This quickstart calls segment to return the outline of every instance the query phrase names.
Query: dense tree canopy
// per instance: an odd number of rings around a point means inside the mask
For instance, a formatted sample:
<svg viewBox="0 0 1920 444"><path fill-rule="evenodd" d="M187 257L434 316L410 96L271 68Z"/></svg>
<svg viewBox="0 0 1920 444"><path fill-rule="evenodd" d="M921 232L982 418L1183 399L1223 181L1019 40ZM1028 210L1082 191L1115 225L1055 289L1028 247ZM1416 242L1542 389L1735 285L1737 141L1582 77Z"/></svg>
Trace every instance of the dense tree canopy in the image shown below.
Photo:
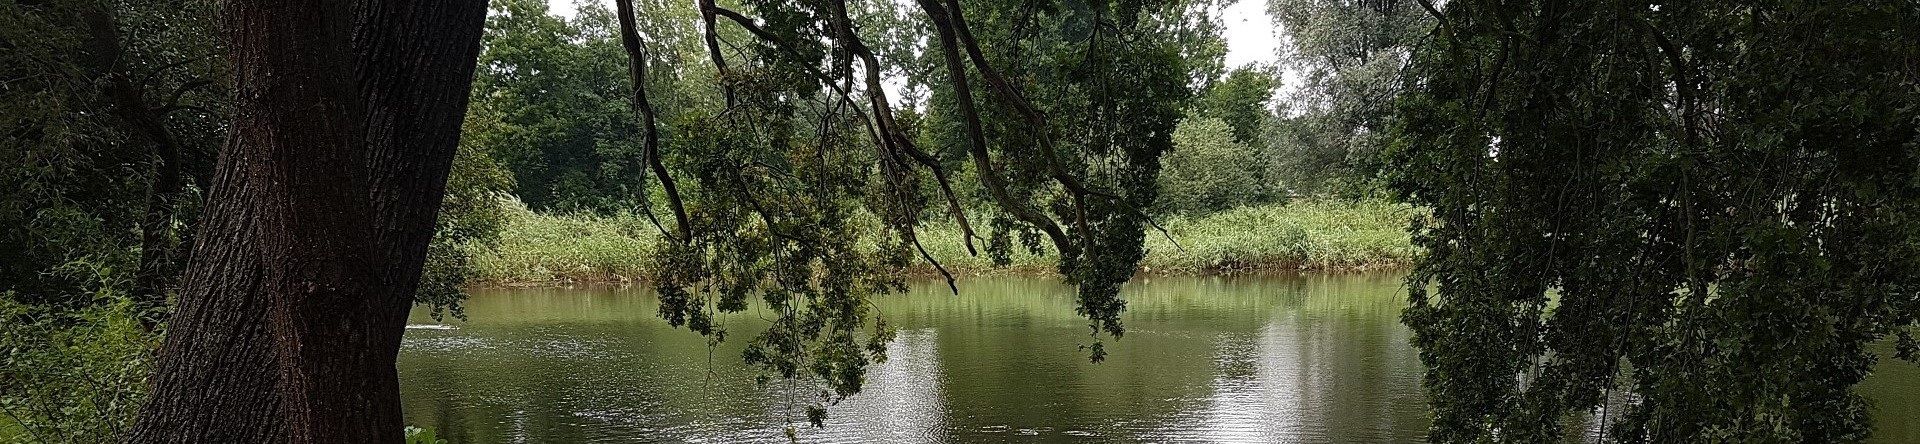
<svg viewBox="0 0 1920 444"><path fill-rule="evenodd" d="M205 2L42 1L0 3L0 160L0 276L0 410L8 421L46 441L103 441L131 426L131 416L141 401L157 323L166 317L167 298L182 266L215 148L223 135L224 61L212 54L212 12Z"/></svg>
<svg viewBox="0 0 1920 444"><path fill-rule="evenodd" d="M1232 69L1220 80L1205 86L1196 99L1188 118L1210 118L1219 119L1228 124L1234 141L1249 146L1255 146L1264 142L1261 132L1263 128L1274 115L1271 103L1279 84L1278 73L1271 67L1251 65Z"/></svg>
<svg viewBox="0 0 1920 444"><path fill-rule="evenodd" d="M1414 225L1416 241L1429 252L1410 278L1411 306L1403 316L1422 352L1435 419L1432 441L1552 441L1567 433L1564 419L1596 409L1608 438L1625 441L1843 442L1863 440L1871 429L1865 400L1853 390L1878 360L1868 345L1897 334L1901 358L1914 359L1913 330L1920 315L1920 218L1920 67L1920 10L1911 1L1637 3L1447 1L1429 38L1414 56L1390 160L1393 185L1408 201L1431 208L1432 217ZM1615 390L1632 392L1635 400L1605 411Z"/></svg>
<svg viewBox="0 0 1920 444"><path fill-rule="evenodd" d="M144 270L124 278L118 291L137 292L151 309L164 304L166 288L178 272L184 225L192 223L198 190L204 189L214 147L221 138L221 61L212 52L210 11L199 2L128 3L84 1L53 1L0 4L0 43L0 78L6 79L0 98L7 105L0 109L0 155L10 163L0 173L0 223L9 229L0 232L0 292L13 291L22 301L78 307L96 302L80 296L100 283L100 277L81 270L92 268Z"/></svg>

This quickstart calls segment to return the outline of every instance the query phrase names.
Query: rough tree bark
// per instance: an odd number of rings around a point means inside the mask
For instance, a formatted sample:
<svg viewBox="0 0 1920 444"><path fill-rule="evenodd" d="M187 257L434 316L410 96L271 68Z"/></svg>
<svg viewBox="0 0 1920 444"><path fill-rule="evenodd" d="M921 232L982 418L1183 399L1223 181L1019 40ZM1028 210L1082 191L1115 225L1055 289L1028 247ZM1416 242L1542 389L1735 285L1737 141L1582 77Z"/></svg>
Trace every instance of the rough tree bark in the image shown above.
<svg viewBox="0 0 1920 444"><path fill-rule="evenodd" d="M229 0L223 23L236 86L231 135L222 152L175 314L154 375L152 398L143 408L129 442L256 442L323 443L401 442L403 427L395 362L407 312L417 285L466 108L486 5L484 0L411 1Z"/></svg>

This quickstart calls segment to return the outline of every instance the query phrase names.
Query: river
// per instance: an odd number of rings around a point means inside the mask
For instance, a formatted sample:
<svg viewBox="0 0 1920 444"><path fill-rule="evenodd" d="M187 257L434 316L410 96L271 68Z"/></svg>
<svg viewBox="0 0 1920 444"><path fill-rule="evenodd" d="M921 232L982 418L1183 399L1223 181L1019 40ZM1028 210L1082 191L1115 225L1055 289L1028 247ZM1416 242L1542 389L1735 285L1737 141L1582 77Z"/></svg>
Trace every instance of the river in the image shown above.
<svg viewBox="0 0 1920 444"><path fill-rule="evenodd" d="M826 428L805 425L804 402L816 389L779 382L760 387L740 358L740 339L709 348L704 337L668 327L657 315L657 299L644 286L478 290L466 304L469 321L438 324L416 311L398 362L408 423L431 428L453 443L564 442L786 442L789 424L807 442L1419 442L1427 424L1418 356L1397 316L1403 304L1400 275L1391 272L1249 277L1152 277L1128 284L1125 338L1108 342L1109 359L1092 365L1078 347L1089 341L1087 324L1073 312L1070 289L1053 280L1021 277L964 278L956 297L942 283L924 282L907 294L877 297L877 313L899 329L886 363L871 368L865 391L831 408ZM1920 442L1920 365L1888 361L1859 389L1875 402L1878 442ZM747 338L763 325L762 314L750 309L722 320L736 338Z"/></svg>

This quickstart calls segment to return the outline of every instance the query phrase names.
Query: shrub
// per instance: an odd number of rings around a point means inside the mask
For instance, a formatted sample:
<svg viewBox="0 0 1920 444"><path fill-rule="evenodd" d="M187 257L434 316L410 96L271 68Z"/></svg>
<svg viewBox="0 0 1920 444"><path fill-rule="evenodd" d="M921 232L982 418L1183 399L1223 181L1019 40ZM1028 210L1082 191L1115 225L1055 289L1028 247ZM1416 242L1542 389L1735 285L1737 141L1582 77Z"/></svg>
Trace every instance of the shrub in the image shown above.
<svg viewBox="0 0 1920 444"><path fill-rule="evenodd" d="M1405 205L1375 200L1306 200L1284 205L1274 204L1239 207L1202 216L1175 216L1161 221L1178 245L1156 231L1146 233L1147 255L1141 266L1153 272L1183 272L1206 273L1280 269L1325 269L1394 266L1408 264L1417 252L1404 228L1416 211ZM497 248L475 249L476 279L496 283L572 281L625 281L640 278L652 266L647 259L659 240L656 230L639 215L602 216L580 213L560 215L541 214L509 201L506 225ZM968 255L958 227L949 221L930 221L917 232L928 253L956 274L1002 271L1049 272L1055 264L1052 252L1044 249L1037 253L1015 245L1007 267L997 267L987 255L983 240L975 240L980 255ZM914 257L915 272L932 272L931 267Z"/></svg>
<svg viewBox="0 0 1920 444"><path fill-rule="evenodd" d="M146 378L160 334L147 331L141 324L134 303L120 294L105 292L93 295L112 302L64 312L39 306L20 303L14 292L0 293L0 442L26 441L84 443L117 441L130 427L141 402L145 399Z"/></svg>
<svg viewBox="0 0 1920 444"><path fill-rule="evenodd" d="M1417 252L1404 228L1416 211L1409 206L1380 201L1312 200L1283 205L1265 205L1237 208L1201 217L1175 217L1164 224L1173 238L1179 242L1178 248L1159 233L1150 233L1147 240L1150 251L1142 266L1157 269L1217 272L1262 269L1309 269L1356 268L1403 265L1410 262Z"/></svg>
<svg viewBox="0 0 1920 444"><path fill-rule="evenodd" d="M1215 117L1183 120L1173 134L1175 148L1164 156L1159 180L1161 193L1157 204L1161 213L1204 214L1250 204L1260 200L1267 195L1267 184L1261 178L1255 150L1234 140L1232 128L1225 122Z"/></svg>

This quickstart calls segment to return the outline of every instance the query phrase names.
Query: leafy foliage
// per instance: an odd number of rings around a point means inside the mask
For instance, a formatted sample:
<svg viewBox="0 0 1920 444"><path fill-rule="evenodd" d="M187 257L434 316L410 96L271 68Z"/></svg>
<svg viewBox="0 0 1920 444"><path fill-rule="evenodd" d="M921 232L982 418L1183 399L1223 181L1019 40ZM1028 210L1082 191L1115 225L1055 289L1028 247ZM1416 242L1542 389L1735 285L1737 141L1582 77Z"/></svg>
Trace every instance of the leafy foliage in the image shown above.
<svg viewBox="0 0 1920 444"><path fill-rule="evenodd" d="M1367 195L1377 188L1372 179L1379 166L1377 160L1393 115L1393 100L1400 92L1400 74L1412 49L1421 42L1433 23L1417 1L1269 0L1268 10L1287 38L1283 40L1283 63L1300 73L1302 83L1287 105L1291 114L1268 128L1268 157L1275 167L1271 177L1295 194L1348 196Z"/></svg>
<svg viewBox="0 0 1920 444"><path fill-rule="evenodd" d="M1411 262L1416 252L1404 228L1407 219L1416 213L1412 208L1382 200L1300 200L1283 205L1267 204L1241 207L1202 216L1171 215L1161 222L1174 240L1150 230L1145 234L1148 253L1139 265L1151 272L1224 272L1285 269L1333 269L1402 266ZM472 278L482 283L503 284L546 282L630 282L655 273L650 253L666 243L642 216L627 214L601 216L588 213L558 215L533 212L513 202L506 202L506 222L496 248L474 248ZM928 221L918 234L932 257L957 275L1046 272L1058 264L1051 252L1016 251L997 265L992 257L969 254L964 246L962 230L950 222ZM938 272L926 264L913 264L905 269L910 274L931 276ZM876 239L862 238L861 245L872 245Z"/></svg>
<svg viewBox="0 0 1920 444"><path fill-rule="evenodd" d="M146 373L172 284L197 215L197 198L214 149L223 139L221 62L207 56L212 52L210 3L192 1L127 2L121 1L0 2L0 103L0 172L0 249L0 441L107 442L119 439L144 396Z"/></svg>
<svg viewBox="0 0 1920 444"><path fill-rule="evenodd" d="M1061 257L1060 270L1081 292L1080 310L1096 333L1121 334L1119 285L1131 277L1144 251L1141 238L1156 191L1155 173L1195 76L1181 56L1214 27L1185 17L1185 2L1070 2L1055 4L921 1L917 12L893 2L821 2L749 1L739 5L698 2L706 67L661 70L656 60L681 60L690 39L677 28L660 29L643 22L633 1L616 1L620 41L627 56L637 150L624 150L639 181L638 212L666 241L653 254L650 280L662 295L661 316L720 342L728 336L718 314L742 311L756 297L776 316L772 326L749 339L745 359L784 379L811 379L824 385L808 419L819 424L828 405L860 390L868 365L881 360L892 331L871 315L868 297L902 289L898 274L915 256L932 261L918 233L923 216L944 212L958 225L970 254L978 237L960 200L990 203L995 210L988 253L1004 257L1010 236L1022 236L1031 250L1043 233ZM909 101L895 101L882 74L907 76ZM912 100L928 89L933 94L926 109L914 109ZM1097 341L1092 346L1095 361L1104 356ZM919 143L958 150L922 150Z"/></svg>
<svg viewBox="0 0 1920 444"><path fill-rule="evenodd" d="M1567 433L1561 420L1598 408L1619 385L1637 400L1605 416L1607 437L1622 441L1846 442L1864 440L1871 429L1865 400L1852 389L1877 361L1866 345L1897 333L1911 348L1909 332L1920 319L1920 218L1920 105L1919 11L1909 2L1688 2L1683 4L1452 1L1413 60L1390 159L1393 188L1432 214L1415 222L1415 241L1429 252L1409 279L1411 307L1403 314L1428 369L1426 384L1435 414L1432 441L1552 441Z"/></svg>
<svg viewBox="0 0 1920 444"><path fill-rule="evenodd" d="M1192 79L1210 79L1219 72L1217 25L1206 2L1050 2L972 1L953 14L988 18L968 24L951 23L955 33L968 26L977 39L966 36L930 56L963 51L974 69L965 69L957 54L947 61L947 88L935 88L925 127L934 146L976 146L972 171L995 210L986 251L993 257L1008 257L1017 237L1029 250L1038 248L1043 235L1060 259L1058 269L1079 292L1079 312L1090 319L1092 359L1097 362L1104 355L1097 334L1122 335L1119 314L1126 308L1118 287L1130 278L1145 252L1142 245L1150 209L1158 196L1159 157L1173 148L1172 133L1190 98ZM974 95L963 86L989 84L988 94ZM969 46L981 42L995 42L985 49ZM928 6L931 16L946 9Z"/></svg>
<svg viewBox="0 0 1920 444"><path fill-rule="evenodd" d="M415 296L416 302L428 305L432 317L440 321L447 313L464 320L460 302L466 298L464 287L475 274L474 254L478 251L496 247L509 215L502 198L513 183L511 175L485 152L470 146L463 146L456 152L433 238L429 246L420 286Z"/></svg>
<svg viewBox="0 0 1920 444"><path fill-rule="evenodd" d="M511 0L492 4L462 143L503 165L513 178L512 193L535 209L609 211L625 208L641 193L641 172L633 160L639 157L639 126L630 118L623 97L627 94L620 47L616 39L614 15L598 2L582 3L576 17L569 19L549 14L545 0ZM690 37L690 30L684 29L691 16L672 14L673 9L661 8L646 17L649 23L668 23L681 19L679 32ZM663 90L676 90L669 82Z"/></svg>
<svg viewBox="0 0 1920 444"><path fill-rule="evenodd" d="M1244 206L1200 217L1172 217L1165 224L1169 234L1180 242L1177 247L1161 237L1149 237L1148 246L1152 251L1142 263L1157 271L1175 271L1230 272L1293 269L1321 270L1402 266L1411 262L1417 252L1404 228L1405 220L1419 212L1407 206L1381 200L1302 200L1280 205L1275 204Z"/></svg>
<svg viewBox="0 0 1920 444"><path fill-rule="evenodd" d="M88 296L107 302L76 310L59 310L20 303L15 292L0 293L0 343L0 442L116 443L122 433L131 427L134 415L145 396L146 378L159 335L146 329L140 317L141 310L126 294L113 292L112 287L124 287L127 283L109 283Z"/></svg>
<svg viewBox="0 0 1920 444"><path fill-rule="evenodd" d="M0 40L8 50L0 51L0 103L0 158L9 159L0 170L0 217L0 291L15 290L23 302L76 307L89 301L58 299L83 293L92 282L48 271L80 260L140 273L136 291L149 309L163 305L166 289L181 261L177 253L192 222L198 181L211 166L211 151L223 139L219 124L220 64L206 57L211 51L207 5L191 1L136 3L73 1L0 3Z"/></svg>
<svg viewBox="0 0 1920 444"><path fill-rule="evenodd" d="M407 426L404 431L405 444L447 444L447 440L438 438L436 432L431 429L422 428L414 426Z"/></svg>
<svg viewBox="0 0 1920 444"><path fill-rule="evenodd" d="M1164 157L1159 187L1163 191L1156 205L1164 211L1198 215L1256 203L1268 194L1262 181L1257 152L1234 139L1235 132L1224 120L1213 118L1189 119L1182 121L1173 134L1175 148Z"/></svg>
<svg viewBox="0 0 1920 444"><path fill-rule="evenodd" d="M1230 127L1233 141L1248 146L1260 146L1264 141L1262 130L1269 120L1275 117L1269 105L1280 82L1278 74L1272 67L1253 65L1233 69L1227 73L1223 79L1210 85L1197 97L1188 117L1214 118L1221 120Z"/></svg>

